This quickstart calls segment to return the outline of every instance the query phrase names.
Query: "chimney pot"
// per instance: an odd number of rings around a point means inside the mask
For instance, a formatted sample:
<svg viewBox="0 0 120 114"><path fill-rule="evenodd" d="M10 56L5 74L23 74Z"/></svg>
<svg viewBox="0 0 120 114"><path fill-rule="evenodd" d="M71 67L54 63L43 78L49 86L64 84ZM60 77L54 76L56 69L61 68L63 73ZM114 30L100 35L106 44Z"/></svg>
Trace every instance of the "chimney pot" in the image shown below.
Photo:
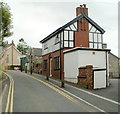
<svg viewBox="0 0 120 114"><path fill-rule="evenodd" d="M82 8L82 5L79 6Z"/></svg>
<svg viewBox="0 0 120 114"><path fill-rule="evenodd" d="M83 4L84 8L86 8L86 4Z"/></svg>

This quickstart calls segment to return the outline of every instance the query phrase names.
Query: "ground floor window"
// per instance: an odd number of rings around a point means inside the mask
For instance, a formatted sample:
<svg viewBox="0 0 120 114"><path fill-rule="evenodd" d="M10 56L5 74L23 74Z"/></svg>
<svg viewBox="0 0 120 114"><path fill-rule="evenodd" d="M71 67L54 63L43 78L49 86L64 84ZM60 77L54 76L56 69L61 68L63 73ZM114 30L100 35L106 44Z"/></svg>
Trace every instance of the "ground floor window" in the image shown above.
<svg viewBox="0 0 120 114"><path fill-rule="evenodd" d="M59 70L60 68L60 56L58 55L59 56L55 56L54 59L54 68L55 70Z"/></svg>
<svg viewBox="0 0 120 114"><path fill-rule="evenodd" d="M48 59L44 60L44 70L47 70L47 60Z"/></svg>

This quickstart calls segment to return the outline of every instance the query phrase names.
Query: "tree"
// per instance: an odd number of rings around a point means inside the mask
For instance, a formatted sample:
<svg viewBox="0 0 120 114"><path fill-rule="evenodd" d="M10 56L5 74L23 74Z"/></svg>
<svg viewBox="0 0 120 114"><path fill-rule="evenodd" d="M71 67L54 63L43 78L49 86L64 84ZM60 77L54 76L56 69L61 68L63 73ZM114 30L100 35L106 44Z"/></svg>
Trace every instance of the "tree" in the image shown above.
<svg viewBox="0 0 120 114"><path fill-rule="evenodd" d="M17 49L23 54L25 55L30 47L30 46L27 45L23 38L22 37L19 41L19 44L17 45Z"/></svg>
<svg viewBox="0 0 120 114"><path fill-rule="evenodd" d="M12 23L12 16L11 18L12 15L10 11L10 8L8 4L6 3L0 2L0 41L4 42L3 41L5 37L9 37L14 33L12 32L11 31L11 30L13 26L11 25Z"/></svg>

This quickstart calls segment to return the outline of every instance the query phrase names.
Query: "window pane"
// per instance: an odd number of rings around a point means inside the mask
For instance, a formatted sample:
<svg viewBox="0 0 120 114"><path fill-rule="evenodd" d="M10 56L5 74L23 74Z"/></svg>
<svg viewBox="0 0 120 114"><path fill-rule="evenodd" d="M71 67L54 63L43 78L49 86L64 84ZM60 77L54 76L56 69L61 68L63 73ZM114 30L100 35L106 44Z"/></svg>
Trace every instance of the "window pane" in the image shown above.
<svg viewBox="0 0 120 114"><path fill-rule="evenodd" d="M102 49L102 44L98 44L98 48L101 49Z"/></svg>
<svg viewBox="0 0 120 114"><path fill-rule="evenodd" d="M97 48L97 43L94 43L94 48Z"/></svg>
<svg viewBox="0 0 120 114"><path fill-rule="evenodd" d="M47 70L47 60L44 60L44 70Z"/></svg>
<svg viewBox="0 0 120 114"><path fill-rule="evenodd" d="M93 48L93 43L89 43L89 47L92 48Z"/></svg>
<svg viewBox="0 0 120 114"><path fill-rule="evenodd" d="M73 42L70 42L69 40L69 47L73 47Z"/></svg>
<svg viewBox="0 0 120 114"><path fill-rule="evenodd" d="M102 42L101 39L101 34L98 34L98 42Z"/></svg>
<svg viewBox="0 0 120 114"><path fill-rule="evenodd" d="M97 34L95 32L94 37L94 42L97 42Z"/></svg>
<svg viewBox="0 0 120 114"><path fill-rule="evenodd" d="M60 68L59 62L60 64L59 60L60 61L59 57L60 56L54 58L54 69L56 70Z"/></svg>
<svg viewBox="0 0 120 114"><path fill-rule="evenodd" d="M68 47L68 41L64 41L64 47Z"/></svg>
<svg viewBox="0 0 120 114"><path fill-rule="evenodd" d="M64 40L68 40L68 31L64 31Z"/></svg>
<svg viewBox="0 0 120 114"><path fill-rule="evenodd" d="M71 31L69 31L69 40L73 40L73 32Z"/></svg>
<svg viewBox="0 0 120 114"><path fill-rule="evenodd" d="M63 32L61 32L61 40L63 40Z"/></svg>
<svg viewBox="0 0 120 114"><path fill-rule="evenodd" d="M61 49L63 46L63 40L61 40Z"/></svg>
<svg viewBox="0 0 120 114"><path fill-rule="evenodd" d="M93 42L93 33L89 33L89 41L92 42Z"/></svg>

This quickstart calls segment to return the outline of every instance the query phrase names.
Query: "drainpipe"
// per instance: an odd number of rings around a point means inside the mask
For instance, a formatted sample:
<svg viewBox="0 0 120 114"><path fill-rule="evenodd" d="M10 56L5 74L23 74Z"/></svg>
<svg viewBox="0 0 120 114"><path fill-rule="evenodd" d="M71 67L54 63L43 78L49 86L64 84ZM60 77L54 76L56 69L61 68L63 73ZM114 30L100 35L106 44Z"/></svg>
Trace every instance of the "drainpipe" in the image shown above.
<svg viewBox="0 0 120 114"><path fill-rule="evenodd" d="M61 56L62 58L61 53L61 33L60 36L60 77L61 83L61 87L64 87L64 80L62 76L62 71L63 73L62 68L62 60ZM64 41L63 40L63 42L64 42Z"/></svg>

